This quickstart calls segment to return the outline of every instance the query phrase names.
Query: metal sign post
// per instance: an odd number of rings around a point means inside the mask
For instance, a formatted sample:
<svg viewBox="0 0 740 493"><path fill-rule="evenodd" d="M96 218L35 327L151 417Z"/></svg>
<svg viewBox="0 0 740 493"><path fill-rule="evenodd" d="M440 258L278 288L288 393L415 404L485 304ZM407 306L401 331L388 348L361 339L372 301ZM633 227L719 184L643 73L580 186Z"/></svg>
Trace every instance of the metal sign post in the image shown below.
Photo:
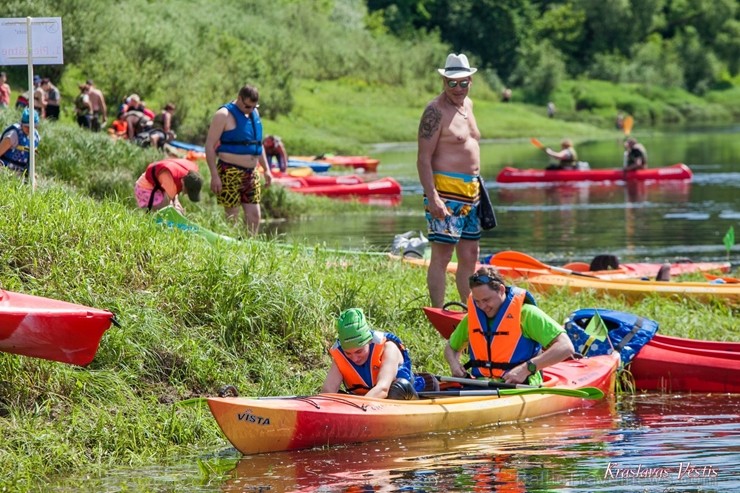
<svg viewBox="0 0 740 493"><path fill-rule="evenodd" d="M28 174L32 192L35 189L35 104L33 78L33 64L63 64L63 47L61 18L28 18L10 18L0 19L0 65L28 65L29 109L29 131L30 149Z"/></svg>

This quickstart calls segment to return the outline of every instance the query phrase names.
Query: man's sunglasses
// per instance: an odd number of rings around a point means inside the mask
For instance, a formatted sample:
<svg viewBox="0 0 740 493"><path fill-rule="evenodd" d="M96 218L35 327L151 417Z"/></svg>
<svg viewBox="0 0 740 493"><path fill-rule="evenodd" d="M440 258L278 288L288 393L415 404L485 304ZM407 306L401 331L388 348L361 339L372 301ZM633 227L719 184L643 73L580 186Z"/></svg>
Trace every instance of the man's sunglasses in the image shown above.
<svg viewBox="0 0 740 493"><path fill-rule="evenodd" d="M457 87L458 85L462 88L466 88L470 85L471 81L467 80L460 81L454 80L448 80L447 83L448 87L453 88Z"/></svg>
<svg viewBox="0 0 740 493"><path fill-rule="evenodd" d="M476 273L472 275L469 279L470 282L479 285L490 285L499 284L498 280L490 276L486 275L480 275Z"/></svg>

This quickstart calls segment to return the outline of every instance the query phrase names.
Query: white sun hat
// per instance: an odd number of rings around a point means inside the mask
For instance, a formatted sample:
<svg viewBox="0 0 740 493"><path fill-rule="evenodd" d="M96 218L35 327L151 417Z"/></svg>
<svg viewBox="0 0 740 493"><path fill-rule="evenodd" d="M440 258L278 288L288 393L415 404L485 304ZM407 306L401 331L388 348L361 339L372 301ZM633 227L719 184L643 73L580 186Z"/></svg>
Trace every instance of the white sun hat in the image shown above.
<svg viewBox="0 0 740 493"><path fill-rule="evenodd" d="M438 72L444 77L452 79L463 78L467 77L477 72L477 68L471 68L467 56L464 54L456 54L452 53L447 56L444 69L438 69Z"/></svg>

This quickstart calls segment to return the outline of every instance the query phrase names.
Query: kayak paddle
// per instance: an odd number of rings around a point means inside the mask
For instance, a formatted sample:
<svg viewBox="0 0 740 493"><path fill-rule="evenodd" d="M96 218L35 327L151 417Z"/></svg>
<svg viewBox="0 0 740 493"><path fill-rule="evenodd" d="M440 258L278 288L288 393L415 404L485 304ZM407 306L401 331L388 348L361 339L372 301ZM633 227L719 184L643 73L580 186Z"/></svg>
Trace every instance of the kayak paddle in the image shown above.
<svg viewBox="0 0 740 493"><path fill-rule="evenodd" d="M554 272L568 275L572 275L598 279L598 276L596 276L558 267L545 264L534 258L526 254L515 251L503 251L492 256L489 263L494 266L498 265L503 267L518 268L541 269L549 270Z"/></svg>
<svg viewBox="0 0 740 493"><path fill-rule="evenodd" d="M633 116L629 115L624 119L623 124L623 128L624 134L626 137L630 135L634 122Z"/></svg>
<svg viewBox="0 0 740 493"><path fill-rule="evenodd" d="M434 376L441 382L446 382L459 383L463 385L479 387L503 389L522 389L543 388L535 386L522 384L513 384L509 383L492 381L487 379L483 379L463 378L447 376Z"/></svg>
<svg viewBox="0 0 740 493"><path fill-rule="evenodd" d="M441 391L418 392L419 397L425 398L456 397L499 396L497 397L520 395L547 394L559 395L569 397L598 400L604 398L604 392L597 388L593 387L584 387L576 389L549 387L538 387L534 388L508 389L459 390Z"/></svg>
<svg viewBox="0 0 740 493"><path fill-rule="evenodd" d="M530 141L534 146L541 150L544 150L545 148L545 147L539 140L535 138L531 138Z"/></svg>

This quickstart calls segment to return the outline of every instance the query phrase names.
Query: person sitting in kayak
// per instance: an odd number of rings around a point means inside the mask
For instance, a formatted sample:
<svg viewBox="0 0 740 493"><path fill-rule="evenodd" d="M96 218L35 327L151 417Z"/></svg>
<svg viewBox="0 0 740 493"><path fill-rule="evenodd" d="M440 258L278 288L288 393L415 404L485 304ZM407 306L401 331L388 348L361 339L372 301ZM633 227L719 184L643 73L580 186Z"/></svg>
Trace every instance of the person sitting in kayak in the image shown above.
<svg viewBox="0 0 740 493"><path fill-rule="evenodd" d="M562 327L538 307L532 295L525 290L514 286L507 286L498 270L491 266L479 268L469 279L471 293L467 301L468 314L463 318L449 338L444 353L454 377L467 377L469 370L472 377L498 379L507 383L541 385L543 381L540 370L571 357L574 353L573 344ZM462 365L459 360L467 346L470 361Z"/></svg>
<svg viewBox="0 0 740 493"><path fill-rule="evenodd" d="M202 187L203 179L199 173L197 164L186 159L171 158L150 163L135 184L134 191L138 206L150 210L157 210L171 204L182 214L183 208L179 201L178 196L183 189L185 189L191 201L196 202L200 201L200 192Z"/></svg>
<svg viewBox="0 0 740 493"><path fill-rule="evenodd" d="M546 154L551 157L558 160L558 163L547 166L546 170L572 170L577 169L578 158L572 142L570 139L564 139L561 143L561 150L557 152L554 151L549 147L545 149Z"/></svg>
<svg viewBox="0 0 740 493"><path fill-rule="evenodd" d="M633 138L628 138L624 144L625 149L624 158L624 171L632 171L641 169L645 169L648 167L647 158L647 153L645 147Z"/></svg>
<svg viewBox="0 0 740 493"><path fill-rule="evenodd" d="M285 172L287 168L288 158L287 152L282 139L278 136L269 135L264 138L263 145L268 165L272 168L273 157L275 157L277 161L277 167L281 172Z"/></svg>
<svg viewBox="0 0 740 493"><path fill-rule="evenodd" d="M20 175L25 175L28 171L30 156L30 113L29 108L25 108L22 114L20 123L13 124L4 130L0 137L0 164L14 171ZM34 128L34 147L37 151L40 141L40 137L38 131ZM38 125L39 121L39 115L34 110L34 125Z"/></svg>
<svg viewBox="0 0 740 493"><path fill-rule="evenodd" d="M342 383L348 393L370 397L406 400L416 398L416 390L410 381L415 381L411 368L411 361L407 350L399 338L391 333L372 330L361 309L353 308L343 311L337 321L338 340L329 350L332 362L320 393L337 393ZM423 378L418 389L423 390Z"/></svg>

